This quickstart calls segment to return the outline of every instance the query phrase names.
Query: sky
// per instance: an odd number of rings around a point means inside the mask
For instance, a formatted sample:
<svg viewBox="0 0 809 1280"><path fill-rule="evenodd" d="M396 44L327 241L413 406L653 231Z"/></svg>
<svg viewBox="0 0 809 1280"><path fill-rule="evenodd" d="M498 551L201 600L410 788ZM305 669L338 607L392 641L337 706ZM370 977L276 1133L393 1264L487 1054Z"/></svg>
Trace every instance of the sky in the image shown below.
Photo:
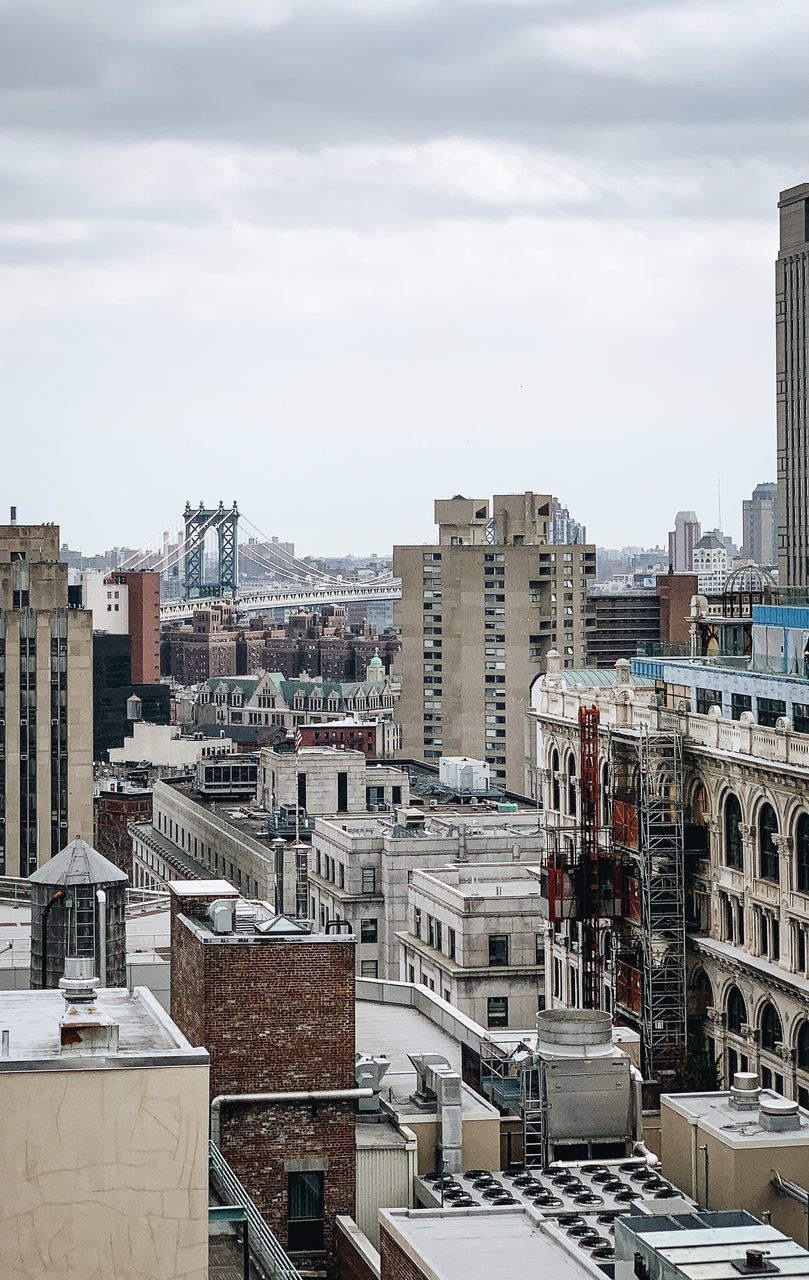
<svg viewBox="0 0 809 1280"><path fill-rule="evenodd" d="M558 494L602 546L662 543L678 508L694 508L707 528L721 523L739 537L742 497L775 474L773 279L779 190L809 179L809 4L804 0L142 0L0 0L0 516L15 502L22 522L56 520L73 548L145 545L176 521L185 503L234 501L259 529L295 542L299 553L387 552L393 543L432 540L434 497L534 491Z"/></svg>

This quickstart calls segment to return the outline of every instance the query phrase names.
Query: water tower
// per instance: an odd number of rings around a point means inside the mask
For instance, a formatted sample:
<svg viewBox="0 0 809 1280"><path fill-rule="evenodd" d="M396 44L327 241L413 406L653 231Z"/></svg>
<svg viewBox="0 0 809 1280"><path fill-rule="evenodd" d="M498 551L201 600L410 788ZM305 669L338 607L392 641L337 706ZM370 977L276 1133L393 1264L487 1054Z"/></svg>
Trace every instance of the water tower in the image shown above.
<svg viewBox="0 0 809 1280"><path fill-rule="evenodd" d="M126 874L78 837L29 878L31 893L31 952L30 987L36 989L56 987L63 976L66 956L93 960L95 974L103 987L123 986L126 982L125 906L128 881Z"/></svg>

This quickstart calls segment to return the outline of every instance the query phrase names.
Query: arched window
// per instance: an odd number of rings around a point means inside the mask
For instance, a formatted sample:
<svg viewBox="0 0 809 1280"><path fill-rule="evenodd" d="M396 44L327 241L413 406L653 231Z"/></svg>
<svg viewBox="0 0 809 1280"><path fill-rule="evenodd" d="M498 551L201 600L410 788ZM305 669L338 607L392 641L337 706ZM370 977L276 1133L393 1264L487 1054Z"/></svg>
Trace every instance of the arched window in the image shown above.
<svg viewBox="0 0 809 1280"><path fill-rule="evenodd" d="M761 878L777 882L779 877L778 872L778 852L773 838L778 832L777 818L774 809L768 802L762 806L759 816L758 827L759 849L759 865Z"/></svg>
<svg viewBox="0 0 809 1280"><path fill-rule="evenodd" d="M726 865L740 870L743 869L743 855L741 829L741 809L737 797L731 793L726 798L724 809L724 826L725 860Z"/></svg>
<svg viewBox="0 0 809 1280"><path fill-rule="evenodd" d="M576 788L575 784L576 774L576 768L575 759L572 753L568 756L567 767L567 812L569 816L576 817Z"/></svg>
<svg viewBox="0 0 809 1280"><path fill-rule="evenodd" d="M552 750L550 766L551 770L551 810L558 812L561 806L560 801L559 767L560 763L558 750Z"/></svg>
<svg viewBox="0 0 809 1280"><path fill-rule="evenodd" d="M797 1064L799 1069L805 1070L809 1070L809 1021L803 1021L799 1028L797 1038Z"/></svg>
<svg viewBox="0 0 809 1280"><path fill-rule="evenodd" d="M769 1001L763 1006L760 1017L761 1046L763 1050L774 1051L777 1042L783 1041L782 1023L775 1006Z"/></svg>
<svg viewBox="0 0 809 1280"><path fill-rule="evenodd" d="M727 1029L733 1033L740 1034L742 1025L747 1022L747 1012L745 1002L738 988L732 985L728 993L726 1002L727 1020Z"/></svg>
<svg viewBox="0 0 809 1280"><path fill-rule="evenodd" d="M601 814L601 824L604 829L610 826L610 808L609 799L610 777L609 766L607 762L604 762L601 771L601 790L600 794Z"/></svg>
<svg viewBox="0 0 809 1280"><path fill-rule="evenodd" d="M802 814L797 822L795 845L796 871L796 880L798 891L809 892L809 814Z"/></svg>
<svg viewBox="0 0 809 1280"><path fill-rule="evenodd" d="M704 970L699 970L694 976L692 987L691 1011L694 1016L704 1018L708 1008L713 1005L713 990L710 980Z"/></svg>

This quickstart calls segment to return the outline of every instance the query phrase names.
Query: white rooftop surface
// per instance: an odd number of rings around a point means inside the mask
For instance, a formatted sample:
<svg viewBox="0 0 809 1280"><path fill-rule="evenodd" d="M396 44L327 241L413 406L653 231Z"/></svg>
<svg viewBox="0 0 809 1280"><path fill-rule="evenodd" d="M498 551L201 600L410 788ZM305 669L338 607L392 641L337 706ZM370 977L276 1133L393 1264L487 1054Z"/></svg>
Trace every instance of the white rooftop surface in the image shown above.
<svg viewBox="0 0 809 1280"><path fill-rule="evenodd" d="M60 1059L60 1023L67 1006L60 990L48 989L43 991L0 992L0 1028L10 1031L8 1058L0 1058L0 1072L20 1069L20 1063ZM99 992L96 1008L101 1015L112 1019L119 1024L119 1046L116 1058L188 1053L191 1047L148 991L138 987L131 996L126 988L107 988ZM62 1061L85 1066L103 1065L104 1058L71 1054Z"/></svg>
<svg viewBox="0 0 809 1280"><path fill-rule="evenodd" d="M394 1105L399 1115L406 1115L408 1124L420 1118L432 1121L436 1117L409 1105L409 1097L417 1087L417 1075L408 1055L440 1054L455 1072L461 1074L461 1044L416 1009L406 1005L378 1003L359 999L355 1005L356 1047L358 1052L388 1056L391 1065L383 1078L381 1096L386 1099L391 1091L395 1100ZM488 1119L499 1114L497 1110L466 1085L461 1085L463 1118Z"/></svg>
<svg viewBox="0 0 809 1280"><path fill-rule="evenodd" d="M411 1211L393 1212L382 1219L386 1230L389 1220L408 1247L431 1268L431 1273L443 1280L491 1280L492 1276L540 1277L544 1280L570 1280L581 1277L604 1276L601 1271L573 1246L554 1238L546 1228L524 1210L504 1209L491 1210Z"/></svg>
<svg viewBox="0 0 809 1280"><path fill-rule="evenodd" d="M169 888L178 897L206 897L210 896L225 897L240 897L239 892L231 883L223 879L214 879L210 880L185 880L169 882Z"/></svg>
<svg viewBox="0 0 809 1280"><path fill-rule="evenodd" d="M31 918L30 907L27 902L19 905L0 903L0 969L27 969L30 964L31 936ZM137 955L141 960L157 949L170 947L170 913L167 907L155 910L146 910L126 916L126 946L128 958Z"/></svg>
<svg viewBox="0 0 809 1280"><path fill-rule="evenodd" d="M766 1130L761 1126L758 1109L742 1110L730 1105L728 1093L665 1095L666 1103L679 1113L691 1118L697 1118L700 1126L728 1146L735 1147L809 1146L809 1112L799 1110L800 1129L779 1131ZM784 1101L782 1096L769 1089L761 1089L760 1102Z"/></svg>

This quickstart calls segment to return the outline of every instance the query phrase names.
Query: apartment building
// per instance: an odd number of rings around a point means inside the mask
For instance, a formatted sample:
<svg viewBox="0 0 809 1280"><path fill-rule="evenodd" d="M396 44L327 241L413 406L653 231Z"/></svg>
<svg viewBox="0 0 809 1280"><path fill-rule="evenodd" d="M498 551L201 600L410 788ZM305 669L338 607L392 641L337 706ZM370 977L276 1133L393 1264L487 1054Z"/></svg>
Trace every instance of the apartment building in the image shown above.
<svg viewBox="0 0 809 1280"><path fill-rule="evenodd" d="M399 933L400 981L423 984L479 1024L489 1028L519 1028L534 1031L537 1012L545 1007L544 953L546 913L543 909L539 879L527 866L518 864L479 862L411 872L408 893L408 921Z"/></svg>
<svg viewBox="0 0 809 1280"><path fill-rule="evenodd" d="M59 563L59 528L54 525L0 525L0 874L29 876L76 835L93 840L93 645L91 612L69 606L67 565Z"/></svg>
<svg viewBox="0 0 809 1280"><path fill-rule="evenodd" d="M400 934L409 930L413 915L409 899L411 877L421 870L470 867L474 875L479 864L493 863L537 863L544 846L536 812L527 810L502 813L490 808L438 804L428 810L399 806L390 814L318 818L314 823L309 873L310 915L322 929L332 921L348 921L357 937L358 975L396 980L400 977ZM460 990L437 980L437 955L433 953L428 981L433 980L437 995ZM444 972L452 966L452 958L447 954Z"/></svg>
<svg viewBox="0 0 809 1280"><path fill-rule="evenodd" d="M684 925L687 936L686 1009L690 1036L702 1037L728 1083L736 1071L758 1071L763 1084L809 1105L809 805L809 680L801 673L809 610L754 606L753 659L750 667L722 666L720 660L635 660L619 669L613 682L594 688L589 673L551 670L535 684L529 721L530 771L548 814L576 823L581 771L579 709L597 706L600 719L599 762L602 836L629 852L642 846L631 790L638 792L638 755L630 788L618 773L615 748L623 742L630 753L644 740L670 741L681 760L681 782L663 780L669 811L683 830ZM627 951L613 926L602 931L602 1006L640 1029L643 1023L645 994L642 948ZM550 924L547 937L547 1003L559 1006L575 1004L582 987L578 920ZM644 923L643 888L630 877L625 884L625 912L641 931Z"/></svg>
<svg viewBox="0 0 809 1280"><path fill-rule="evenodd" d="M542 669L548 650L558 647L570 668L585 665L590 616L586 587L596 571L595 547L587 544L552 545L553 498L529 492L517 495L499 495L490 500L456 497L434 503L439 539L431 545L394 547L394 573L402 579L402 598L395 613L402 633L402 649L394 668L403 681L397 717L402 729L401 756L436 760L443 755L471 756L490 763L496 783L515 789L523 784L524 720L531 680Z"/></svg>

